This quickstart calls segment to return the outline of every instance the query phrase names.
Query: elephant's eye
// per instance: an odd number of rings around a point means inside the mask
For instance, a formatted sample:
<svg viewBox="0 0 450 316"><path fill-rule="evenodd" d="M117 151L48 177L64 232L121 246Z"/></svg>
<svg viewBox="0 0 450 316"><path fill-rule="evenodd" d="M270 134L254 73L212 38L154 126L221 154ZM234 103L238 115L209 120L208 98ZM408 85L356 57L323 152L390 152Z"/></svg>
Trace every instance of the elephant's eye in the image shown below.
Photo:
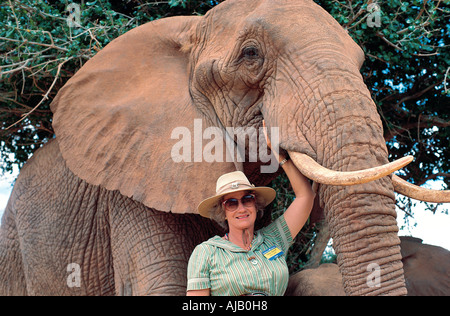
<svg viewBox="0 0 450 316"><path fill-rule="evenodd" d="M248 58L255 58L259 57L259 52L257 48L252 46L251 47L247 47L243 49L242 53L243 57Z"/></svg>

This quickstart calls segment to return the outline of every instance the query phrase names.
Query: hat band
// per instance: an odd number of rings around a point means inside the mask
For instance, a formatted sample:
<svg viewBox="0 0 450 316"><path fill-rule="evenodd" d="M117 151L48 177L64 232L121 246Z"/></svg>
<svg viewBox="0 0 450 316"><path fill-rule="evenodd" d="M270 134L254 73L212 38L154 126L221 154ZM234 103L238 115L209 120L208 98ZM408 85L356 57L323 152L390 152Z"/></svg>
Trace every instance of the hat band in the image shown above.
<svg viewBox="0 0 450 316"><path fill-rule="evenodd" d="M250 189L254 188L254 185L250 185L249 183L244 183L236 181L236 182L229 183L223 186L217 190L216 195L219 195L227 192L230 191L242 188L246 188Z"/></svg>

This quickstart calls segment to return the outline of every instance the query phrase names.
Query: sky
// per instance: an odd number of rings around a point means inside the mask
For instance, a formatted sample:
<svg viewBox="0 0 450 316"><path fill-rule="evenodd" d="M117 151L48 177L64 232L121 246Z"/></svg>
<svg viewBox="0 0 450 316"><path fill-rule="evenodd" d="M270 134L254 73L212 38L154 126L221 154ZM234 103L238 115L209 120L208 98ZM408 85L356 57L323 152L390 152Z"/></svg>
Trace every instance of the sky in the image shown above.
<svg viewBox="0 0 450 316"><path fill-rule="evenodd" d="M424 243L443 247L450 250L450 215L444 214L442 212L450 213L450 203L442 204L434 214L430 211L426 211L424 203L418 203L413 209L413 218L408 217L408 221L412 224L407 227L400 230L399 235L402 236L413 236L422 239ZM6 207L9 196L12 189L12 184L17 175L17 170L13 175L7 174L0 177L0 218L3 214L3 212ZM405 212L397 208L397 221L400 228L404 225ZM442 185L439 180L427 185L430 188L440 189Z"/></svg>
<svg viewBox="0 0 450 316"><path fill-rule="evenodd" d="M2 217L4 210L6 207L10 194L12 190L12 185L16 177L17 172L13 173L15 174L9 175L11 174L6 174L2 176L0 174L0 218Z"/></svg>

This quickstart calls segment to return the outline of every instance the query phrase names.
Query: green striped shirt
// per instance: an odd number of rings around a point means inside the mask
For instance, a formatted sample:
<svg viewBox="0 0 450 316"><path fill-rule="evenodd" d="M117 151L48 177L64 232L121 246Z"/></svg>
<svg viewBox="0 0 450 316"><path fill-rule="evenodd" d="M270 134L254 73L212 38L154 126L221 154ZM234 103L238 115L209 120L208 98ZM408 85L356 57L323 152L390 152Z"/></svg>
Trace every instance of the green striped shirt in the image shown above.
<svg viewBox="0 0 450 316"><path fill-rule="evenodd" d="M279 296L283 295L287 287L289 275L286 259L287 252L292 242L292 237L283 215L266 227L257 231L251 249L247 251L229 241L217 236L210 239L197 246L191 255L188 265L188 283L187 290L211 289L211 296L225 295L229 297L258 292L262 292L268 295ZM273 256L280 250L285 253L277 257Z"/></svg>

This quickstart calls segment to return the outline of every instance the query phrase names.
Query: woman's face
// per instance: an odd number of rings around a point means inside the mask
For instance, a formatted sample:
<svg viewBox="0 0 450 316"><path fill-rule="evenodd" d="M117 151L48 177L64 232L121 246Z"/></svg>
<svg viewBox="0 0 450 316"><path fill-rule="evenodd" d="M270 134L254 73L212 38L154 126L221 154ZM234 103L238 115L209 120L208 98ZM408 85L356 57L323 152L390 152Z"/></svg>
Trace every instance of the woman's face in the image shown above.
<svg viewBox="0 0 450 316"><path fill-rule="evenodd" d="M242 201L239 201L238 206L233 212L227 209L226 205L223 206L230 230L234 229L245 230L243 229L253 228L256 220L257 210L255 204L249 205L251 203L246 203L245 202L246 206L243 205ZM245 196L250 194L245 191L236 192L230 193L224 196L224 201L234 198L240 200Z"/></svg>

